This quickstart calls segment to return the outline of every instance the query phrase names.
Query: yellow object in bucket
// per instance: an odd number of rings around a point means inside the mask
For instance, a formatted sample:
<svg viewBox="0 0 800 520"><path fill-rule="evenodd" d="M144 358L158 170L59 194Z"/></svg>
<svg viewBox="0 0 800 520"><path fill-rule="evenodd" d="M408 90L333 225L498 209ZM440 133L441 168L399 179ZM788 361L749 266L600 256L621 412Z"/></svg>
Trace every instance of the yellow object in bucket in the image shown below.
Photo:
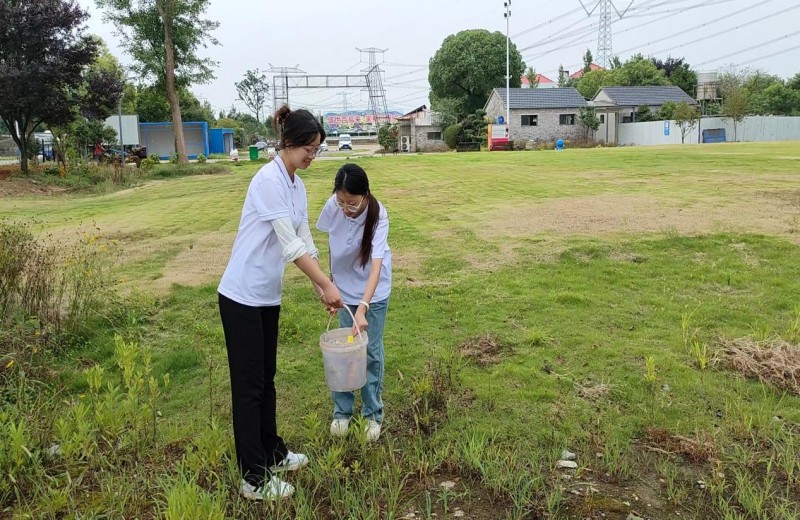
<svg viewBox="0 0 800 520"><path fill-rule="evenodd" d="M329 330L331 320L328 321L328 329L320 338L320 346L322 353L326 385L330 391L345 392L359 389L366 384L367 372L367 349L368 339L366 331L359 330L357 335L353 336L351 327ZM355 318L351 310L346 305L344 308L349 312L355 324Z"/></svg>

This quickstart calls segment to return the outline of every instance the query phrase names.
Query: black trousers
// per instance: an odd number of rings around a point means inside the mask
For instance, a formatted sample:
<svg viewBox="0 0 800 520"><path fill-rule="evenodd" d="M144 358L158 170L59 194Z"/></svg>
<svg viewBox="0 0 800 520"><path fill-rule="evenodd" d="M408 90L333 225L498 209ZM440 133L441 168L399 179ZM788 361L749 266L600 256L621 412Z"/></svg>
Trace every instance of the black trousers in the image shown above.
<svg viewBox="0 0 800 520"><path fill-rule="evenodd" d="M233 425L237 460L244 479L256 486L260 486L264 479L270 475L269 468L282 461L288 452L283 440L277 433L276 414L276 392L274 382L276 369L280 306L266 307L252 307L241 304L219 294L219 307L226 342L231 382Z"/></svg>

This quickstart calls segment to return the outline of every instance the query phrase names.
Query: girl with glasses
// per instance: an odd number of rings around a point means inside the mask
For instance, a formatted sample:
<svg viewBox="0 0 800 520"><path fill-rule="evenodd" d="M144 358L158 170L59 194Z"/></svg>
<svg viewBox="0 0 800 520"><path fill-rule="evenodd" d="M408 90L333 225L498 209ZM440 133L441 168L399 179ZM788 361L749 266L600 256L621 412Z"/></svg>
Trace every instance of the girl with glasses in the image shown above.
<svg viewBox="0 0 800 520"><path fill-rule="evenodd" d="M318 253L309 230L306 189L297 172L309 167L314 157L312 153L325 138L325 132L318 120L307 110L292 111L285 105L274 116L275 126L280 136L280 155L259 170L251 181L245 198L238 230L229 262L218 287L220 311L227 349L231 382L233 426L237 459L242 475L240 491L245 498L258 500L283 498L292 494L295 488L277 476L279 472L298 470L309 462L307 456L289 451L277 431L275 377L282 281L286 264L292 262L308 277L327 308L341 308L341 294L319 266Z"/></svg>
<svg viewBox="0 0 800 520"><path fill-rule="evenodd" d="M384 364L383 334L391 288L391 253L388 243L389 220L386 208L371 194L367 173L356 164L346 164L339 169L335 178L333 194L326 203L317 222L317 228L329 236L331 278L341 292L343 303L353 311L356 323L352 323L351 315L343 310L339 312L340 327L353 327L354 336L358 329L367 331L368 338L367 357L367 384L361 388L362 406L361 414L367 421L367 441L375 441L379 438L384 414L382 399ZM334 411L330 431L333 436L346 435L354 409L354 392L332 392Z"/></svg>

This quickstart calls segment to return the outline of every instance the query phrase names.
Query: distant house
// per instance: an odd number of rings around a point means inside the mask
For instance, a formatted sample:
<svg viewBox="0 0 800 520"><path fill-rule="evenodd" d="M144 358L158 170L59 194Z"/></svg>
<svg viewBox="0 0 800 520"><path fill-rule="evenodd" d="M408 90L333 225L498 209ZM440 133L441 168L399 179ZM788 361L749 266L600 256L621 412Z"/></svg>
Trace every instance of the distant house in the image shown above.
<svg viewBox="0 0 800 520"><path fill-rule="evenodd" d="M570 79L577 80L581 78L585 73L583 69L579 69L579 70L575 72L569 76ZM591 63L589 69L590 67L590 71L602 70L606 70L604 68L594 63Z"/></svg>
<svg viewBox="0 0 800 520"><path fill-rule="evenodd" d="M536 88L558 88L558 82L556 82L547 77L542 74L537 74L537 78L538 82ZM526 75L521 78L522 88L531 88L530 82Z"/></svg>
<svg viewBox="0 0 800 520"><path fill-rule="evenodd" d="M429 110L425 104L397 118L396 122L398 131L398 147L401 152L431 151L441 151L447 148L443 139L443 134L438 113Z"/></svg>
<svg viewBox="0 0 800 520"><path fill-rule="evenodd" d="M635 116L639 106L648 106L652 112L657 112L666 102L685 102L695 106L696 101L677 86L652 86L618 87L602 87L592 100L601 123L596 135L596 139L609 143L616 143L617 139L619 124L635 122Z"/></svg>
<svg viewBox="0 0 800 520"><path fill-rule="evenodd" d="M576 139L582 137L582 130L579 123L579 110L589 105L575 88L515 88L509 90L510 106L510 132L512 140L550 141L560 139ZM485 111L492 124L498 124L500 118L506 119L506 88L495 88L485 106Z"/></svg>

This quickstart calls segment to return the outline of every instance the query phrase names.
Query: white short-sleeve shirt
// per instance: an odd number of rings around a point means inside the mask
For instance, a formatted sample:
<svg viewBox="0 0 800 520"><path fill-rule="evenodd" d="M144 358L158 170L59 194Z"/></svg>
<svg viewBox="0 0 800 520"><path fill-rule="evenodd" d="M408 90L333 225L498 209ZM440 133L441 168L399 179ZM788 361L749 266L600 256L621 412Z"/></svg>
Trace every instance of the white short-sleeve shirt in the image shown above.
<svg viewBox="0 0 800 520"><path fill-rule="evenodd" d="M367 214L367 210L354 219L348 217L335 205L335 196L331 196L324 206L317 223L317 229L328 234L331 258L331 269L334 281L341 294L345 304L356 305L362 300L371 269L371 261L362 267L360 261L360 250ZM389 221L388 214L383 205L379 203L380 213L379 220L373 236L371 258L382 258L381 273L377 287L370 303L386 300L391 294L392 258L388 243Z"/></svg>
<svg viewBox="0 0 800 520"><path fill-rule="evenodd" d="M293 182L290 177L281 158L277 157L258 171L249 185L243 207L237 235L233 245L231 256L218 288L219 293L241 304L255 307L280 305L281 300L282 280L286 262L282 256L282 247L271 221L280 218L289 217L296 231L303 222L308 222L306 190L300 177L295 174Z"/></svg>

